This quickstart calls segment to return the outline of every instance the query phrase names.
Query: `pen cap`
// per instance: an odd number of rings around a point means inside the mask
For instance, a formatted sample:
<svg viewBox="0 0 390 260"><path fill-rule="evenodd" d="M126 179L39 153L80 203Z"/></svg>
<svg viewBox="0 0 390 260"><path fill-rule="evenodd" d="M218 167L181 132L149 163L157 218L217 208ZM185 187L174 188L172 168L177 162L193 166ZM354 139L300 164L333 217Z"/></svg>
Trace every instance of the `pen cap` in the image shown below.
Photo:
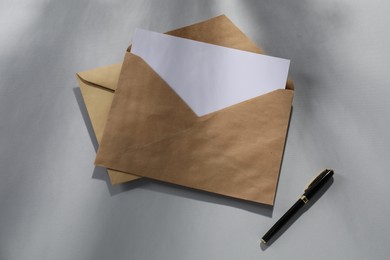
<svg viewBox="0 0 390 260"><path fill-rule="evenodd" d="M305 191L304 196L305 194L306 198L310 200L327 182L331 179L334 174L334 171L330 169L326 169L317 176L309 185Z"/></svg>

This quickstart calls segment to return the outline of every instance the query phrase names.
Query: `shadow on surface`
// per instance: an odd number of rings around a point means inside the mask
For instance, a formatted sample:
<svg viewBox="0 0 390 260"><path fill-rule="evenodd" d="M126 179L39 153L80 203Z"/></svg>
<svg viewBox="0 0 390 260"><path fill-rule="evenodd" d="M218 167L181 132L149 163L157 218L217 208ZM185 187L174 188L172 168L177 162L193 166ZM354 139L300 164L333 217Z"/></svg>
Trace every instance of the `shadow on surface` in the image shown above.
<svg viewBox="0 0 390 260"><path fill-rule="evenodd" d="M299 210L297 214L290 219L285 226L283 226L277 234L265 244L261 243L260 248L264 251L276 241L290 226L316 203L318 199L322 197L323 194L327 191L334 181L333 176L318 193L314 195L310 201L300 210ZM286 209L286 213L287 211L289 209ZM276 218L275 222L275 224L277 220Z"/></svg>
<svg viewBox="0 0 390 260"><path fill-rule="evenodd" d="M237 208L258 214L268 217L272 217L273 206L244 200L235 198L195 189L168 183L153 180L149 180L149 183L142 188L153 191L177 196L199 201L222 205Z"/></svg>
<svg viewBox="0 0 390 260"><path fill-rule="evenodd" d="M272 217L273 206L238 199L191 188L150 179L144 178L116 185L112 185L109 179L106 169L101 167L95 167L92 178L105 181L111 196L114 196L121 193L138 188L155 192L172 195L179 197L216 204L237 208L258 214L268 217Z"/></svg>
<svg viewBox="0 0 390 260"><path fill-rule="evenodd" d="M143 185L148 182L146 179L140 179L122 184L116 185L112 185L110 180L106 169L102 167L95 167L92 174L92 178L102 180L106 182L110 195L113 196L119 193L139 187ZM73 92L77 101L78 105L90 137L95 150L96 152L98 149L98 143L94 132L93 127L88 114L81 92L80 88L75 87L77 88L73 88Z"/></svg>
<svg viewBox="0 0 390 260"><path fill-rule="evenodd" d="M98 143L94 132L93 127L88 114L87 109L82 96L81 91L79 87L75 87L77 88L73 88L73 92L78 104L79 108L80 111L84 121L93 145L95 150L96 152L98 148Z"/></svg>

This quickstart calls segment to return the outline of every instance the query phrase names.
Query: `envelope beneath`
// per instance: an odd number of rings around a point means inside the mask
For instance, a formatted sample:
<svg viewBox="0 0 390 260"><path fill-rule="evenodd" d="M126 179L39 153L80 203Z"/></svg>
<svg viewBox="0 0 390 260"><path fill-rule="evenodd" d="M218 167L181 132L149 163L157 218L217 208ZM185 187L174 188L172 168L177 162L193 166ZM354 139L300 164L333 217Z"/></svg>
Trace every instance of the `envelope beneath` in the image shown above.
<svg viewBox="0 0 390 260"><path fill-rule="evenodd" d="M96 136L98 143L100 142L107 119L115 89L116 89L122 63L108 66L77 73L77 78L84 101ZM134 180L139 178L138 176L132 175L109 169L108 168L108 173L110 180L113 185Z"/></svg>
<svg viewBox="0 0 390 260"><path fill-rule="evenodd" d="M275 91L198 118L192 111L160 77L139 57L127 52L122 67L121 73L95 163L111 169L229 196L241 199L273 205L284 147L291 109L293 94L293 88L290 82L287 89ZM213 19L177 30L176 35L206 42L260 53L259 49L224 15Z"/></svg>

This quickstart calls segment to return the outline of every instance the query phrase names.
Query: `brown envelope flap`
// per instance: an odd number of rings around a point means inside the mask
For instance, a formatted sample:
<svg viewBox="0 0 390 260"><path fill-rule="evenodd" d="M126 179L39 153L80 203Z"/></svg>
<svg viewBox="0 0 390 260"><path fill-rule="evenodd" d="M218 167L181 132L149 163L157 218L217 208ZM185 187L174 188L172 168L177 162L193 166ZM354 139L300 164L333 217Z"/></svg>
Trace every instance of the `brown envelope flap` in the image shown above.
<svg viewBox="0 0 390 260"><path fill-rule="evenodd" d="M170 35L194 40L221 46L257 53L263 54L265 52L260 48L253 42L225 15L221 15L205 21L188 26L173 30L166 33ZM294 90L293 82L290 79L286 84L286 89Z"/></svg>
<svg viewBox="0 0 390 260"><path fill-rule="evenodd" d="M173 30L165 33L170 35L189 39L212 44L246 51L263 54L263 50L257 46L225 15L221 15L211 19ZM288 80L286 84L286 89L294 90L294 86L292 81ZM127 50L129 53L131 50L131 46Z"/></svg>
<svg viewBox="0 0 390 260"><path fill-rule="evenodd" d="M122 64L118 63L119 64L114 64L107 66L101 67L94 69L77 73L77 76L83 81L89 85L94 86L101 87L114 92L117 87L119 77L121 69Z"/></svg>
<svg viewBox="0 0 390 260"><path fill-rule="evenodd" d="M216 17L197 23L167 32L165 33L170 35L194 40L217 45L258 53L262 53L261 49L260 49L241 31L224 15L221 15ZM130 46L127 51L130 52Z"/></svg>
<svg viewBox="0 0 390 260"><path fill-rule="evenodd" d="M263 54L265 52L260 48L253 42L225 15L221 15L205 21L181 28L167 32L166 34L183 38L186 38L203 42L222 46L251 52ZM288 80L286 84L286 89L294 90L294 85L292 80Z"/></svg>
<svg viewBox="0 0 390 260"><path fill-rule="evenodd" d="M198 118L178 95L140 58L127 52L123 65L127 73L122 73L119 85L111 108L111 112L95 164L109 168L218 193L268 204L272 204L274 196L291 106L293 90L279 90ZM238 179L252 193L242 197L242 191L237 193L230 184L231 180ZM213 189L215 182L220 182L222 178L234 178L227 181L223 189ZM267 174L258 174L259 169L265 170ZM269 193L267 198L262 192Z"/></svg>
<svg viewBox="0 0 390 260"><path fill-rule="evenodd" d="M246 51L258 53L263 53L263 51L252 42L226 15L221 15L205 21L181 28L167 32L167 34L171 35L203 42L222 46Z"/></svg>

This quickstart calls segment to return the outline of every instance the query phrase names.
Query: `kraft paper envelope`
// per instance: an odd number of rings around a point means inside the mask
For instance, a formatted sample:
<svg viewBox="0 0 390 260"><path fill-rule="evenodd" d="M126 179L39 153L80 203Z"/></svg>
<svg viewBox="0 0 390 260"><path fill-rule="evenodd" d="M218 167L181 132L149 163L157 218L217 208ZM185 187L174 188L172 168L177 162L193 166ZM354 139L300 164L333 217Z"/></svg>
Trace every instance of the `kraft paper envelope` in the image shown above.
<svg viewBox="0 0 390 260"><path fill-rule="evenodd" d="M99 143L106 123L108 114L117 84L121 68L121 64L115 64L113 65L77 73L77 78L84 101L98 142ZM110 180L113 185L137 179L140 177L124 173L117 171L108 169L108 173Z"/></svg>
<svg viewBox="0 0 390 260"><path fill-rule="evenodd" d="M98 142L99 142L102 135L118 80L122 64L115 64L108 66L94 69L87 71L77 73L77 77L85 104ZM261 50L257 48L255 44L250 41L227 17L222 15L214 18L207 21L192 25L169 32L168 34L201 41L212 43L243 50L261 53ZM137 176L108 169L108 174L113 185L122 183L140 178ZM225 29L229 31L229 34L223 34L217 29ZM210 32L210 36L205 34ZM290 83L290 88L293 86Z"/></svg>
<svg viewBox="0 0 390 260"><path fill-rule="evenodd" d="M127 52L123 63L121 72L96 159L96 165L139 176L146 177L242 199L273 205L290 115L294 88L289 83L287 89L274 91L207 115L198 117L154 71L139 57ZM225 16L220 16L208 21L179 29L169 33L173 35L214 44L260 53L259 49Z"/></svg>

